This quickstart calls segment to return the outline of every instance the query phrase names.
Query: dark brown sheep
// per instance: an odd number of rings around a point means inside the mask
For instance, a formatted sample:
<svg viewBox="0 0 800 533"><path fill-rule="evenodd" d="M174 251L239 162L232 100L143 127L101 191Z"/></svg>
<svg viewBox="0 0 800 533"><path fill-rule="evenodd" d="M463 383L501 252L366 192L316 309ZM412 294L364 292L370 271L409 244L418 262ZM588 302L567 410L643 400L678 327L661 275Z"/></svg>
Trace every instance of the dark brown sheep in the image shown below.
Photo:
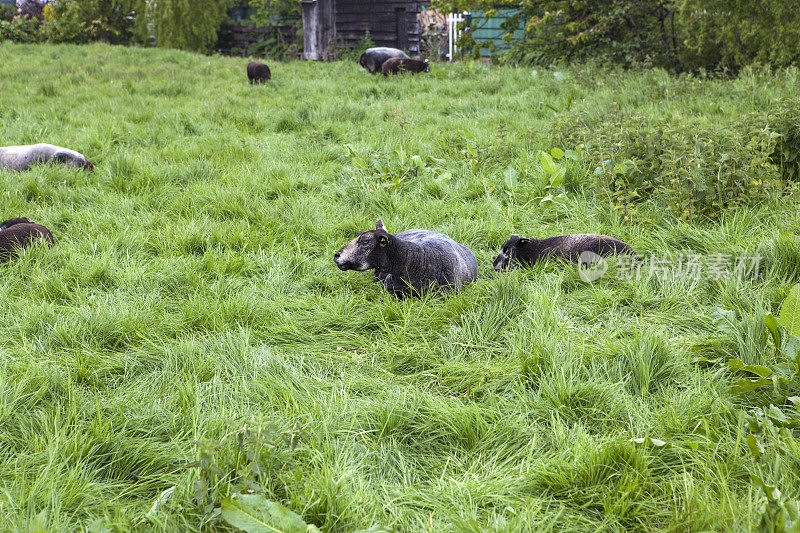
<svg viewBox="0 0 800 533"><path fill-rule="evenodd" d="M571 234L539 239L521 237L513 234L510 239L503 244L501 251L494 262L494 269L501 270L512 268L517 265L532 265L540 260L551 258L575 262L585 262L582 256L584 252L603 257L618 253L625 253L634 254L633 250L628 244L614 238L603 235L593 234Z"/></svg>
<svg viewBox="0 0 800 533"><path fill-rule="evenodd" d="M34 223L26 218L13 218L0 223L0 262L7 261L16 257L19 250L31 245L38 239L43 238L50 247L54 244L54 239L50 231L44 226Z"/></svg>
<svg viewBox="0 0 800 533"><path fill-rule="evenodd" d="M429 65L427 61L418 60L406 58L390 58L384 62L381 68L382 74L387 77L389 73L396 74L403 71L413 72L411 73L425 72L429 72Z"/></svg>
<svg viewBox="0 0 800 533"><path fill-rule="evenodd" d="M250 84L254 84L263 83L271 79L271 73L269 67L262 62L253 60L247 64L247 74Z"/></svg>

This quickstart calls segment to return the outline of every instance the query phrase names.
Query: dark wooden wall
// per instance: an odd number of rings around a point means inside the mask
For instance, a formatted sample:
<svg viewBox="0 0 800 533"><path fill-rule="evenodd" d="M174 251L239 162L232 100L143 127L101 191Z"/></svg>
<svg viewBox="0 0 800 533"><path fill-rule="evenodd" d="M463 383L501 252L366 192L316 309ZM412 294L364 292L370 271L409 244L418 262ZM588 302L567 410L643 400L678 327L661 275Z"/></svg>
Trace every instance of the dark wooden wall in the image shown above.
<svg viewBox="0 0 800 533"><path fill-rule="evenodd" d="M430 2L426 1L370 0L335 0L335 13L336 35L348 46L356 46L369 30L374 45L399 48L413 53L419 51L421 30L418 26L417 17L423 6L428 6Z"/></svg>
<svg viewBox="0 0 800 533"><path fill-rule="evenodd" d="M256 45L267 40L272 51L281 51L285 57L292 53L290 49L294 44L296 56L302 48L302 41L297 37L299 23L295 25L265 26L247 26L249 25L233 24L223 24L218 32L218 41L215 47L216 51L226 55L249 56L254 55L267 57L263 49L251 50L251 45Z"/></svg>

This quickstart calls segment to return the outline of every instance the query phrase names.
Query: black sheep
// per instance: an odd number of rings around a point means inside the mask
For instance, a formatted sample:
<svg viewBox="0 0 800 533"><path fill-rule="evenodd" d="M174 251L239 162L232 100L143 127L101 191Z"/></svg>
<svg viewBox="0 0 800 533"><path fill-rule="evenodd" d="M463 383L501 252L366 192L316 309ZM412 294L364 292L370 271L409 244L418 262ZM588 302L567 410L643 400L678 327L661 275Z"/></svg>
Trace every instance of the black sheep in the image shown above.
<svg viewBox="0 0 800 533"><path fill-rule="evenodd" d="M247 74L250 84L254 84L263 83L271 79L271 72L268 66L262 62L254 60L249 62L246 69L247 70Z"/></svg>
<svg viewBox="0 0 800 533"><path fill-rule="evenodd" d="M512 235L510 239L503 244L501 252L494 261L494 268L498 271L518 265L531 265L542 259L552 258L575 262L582 260L581 253L588 252L604 257L617 253L634 253L633 249L627 244L614 238L603 235L593 234L571 234L539 239L525 238L518 235Z"/></svg>
<svg viewBox="0 0 800 533"><path fill-rule="evenodd" d="M375 230L364 231L334 254L334 261L341 270L354 270L359 271L375 269L375 281L382 281L386 289L399 299L407 295L419 295L428 290L438 288L457 290L477 278L478 265L474 254L465 246L458 243L446 235L425 230L413 229L396 234L388 234L382 221L378 219Z"/></svg>
<svg viewBox="0 0 800 533"><path fill-rule="evenodd" d="M381 71L384 76L388 76L389 73L395 74L406 71L413 73L425 72L429 72L429 65L427 61L418 60L406 58L390 58L384 62L381 68Z"/></svg>
<svg viewBox="0 0 800 533"><path fill-rule="evenodd" d="M16 257L19 250L31 245L37 240L42 238L47 242L48 246L52 246L55 242L51 233L46 227L35 223L26 218L13 218L0 223L0 262L7 261Z"/></svg>

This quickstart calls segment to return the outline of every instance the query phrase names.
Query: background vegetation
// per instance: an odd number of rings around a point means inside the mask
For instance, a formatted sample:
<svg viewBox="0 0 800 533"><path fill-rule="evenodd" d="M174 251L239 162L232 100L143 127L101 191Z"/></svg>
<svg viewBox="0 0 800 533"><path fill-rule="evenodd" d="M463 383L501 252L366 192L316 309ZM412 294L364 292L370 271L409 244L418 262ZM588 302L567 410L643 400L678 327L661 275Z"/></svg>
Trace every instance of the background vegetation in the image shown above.
<svg viewBox="0 0 800 533"><path fill-rule="evenodd" d="M591 1L539 0L438 0L433 3L443 11L484 10L490 15L499 7L510 6L519 9L519 14L506 20L504 25L509 31L508 38L518 28L521 20L525 22L526 36L523 42L514 42L513 50L505 55L507 60L529 64L594 61L630 66L659 66L675 71L712 71L735 72L744 66L757 63L781 67L798 64L800 60L800 11L795 0L759 1L701 0L613 0ZM477 45L467 32L462 39L462 46L472 46L473 52L478 53Z"/></svg>
<svg viewBox="0 0 800 533"><path fill-rule="evenodd" d="M798 363L791 310L800 308L800 218L797 207L798 70L747 69L731 80L616 70L489 68L482 64L434 65L429 76L370 77L354 62L271 64L274 79L264 86L248 86L241 60L137 47L0 44L1 144L49 142L81 150L96 164L94 174L43 165L23 174L0 172L4 197L0 217L27 216L50 227L58 242L53 249L31 248L0 271L0 530L193 530L242 524L244 509L269 501L276 514L330 531L389 528L399 531L778 530L794 523L800 490L797 429ZM332 263L333 251L381 217L392 232L417 227L445 232L476 251L482 278L456 295L395 301L365 273L341 272ZM574 269L550 264L491 276L491 260L511 232L537 237L573 232L601 232L627 241L641 254L679 263L685 255L762 255L758 274L687 277L644 269L638 280L617 260L600 280L586 284Z"/></svg>

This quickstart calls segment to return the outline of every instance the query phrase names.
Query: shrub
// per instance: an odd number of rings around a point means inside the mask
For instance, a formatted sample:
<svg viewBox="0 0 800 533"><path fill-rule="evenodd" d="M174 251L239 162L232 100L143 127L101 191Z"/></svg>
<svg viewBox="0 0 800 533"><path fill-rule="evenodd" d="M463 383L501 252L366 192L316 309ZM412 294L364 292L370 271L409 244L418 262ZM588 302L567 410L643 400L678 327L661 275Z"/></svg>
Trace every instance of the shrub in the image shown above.
<svg viewBox="0 0 800 533"><path fill-rule="evenodd" d="M644 199L654 199L663 202L679 217L689 219L698 217L715 219L725 210L738 206L756 204L776 193L780 188L778 167L772 161L779 137L770 125L761 120L747 118L732 124L697 123L690 127L659 122L655 123L642 116L620 114L601 119L572 115L552 131L559 145L571 146L580 145L596 166L595 171L601 190L609 195L616 208L628 216L635 214L635 205Z"/></svg>
<svg viewBox="0 0 800 533"><path fill-rule="evenodd" d="M5 40L9 40L21 43L30 43L39 42L43 40L40 29L40 24L36 18L29 18L16 17L10 21L0 20L0 41Z"/></svg>
<svg viewBox="0 0 800 533"><path fill-rule="evenodd" d="M780 134L772 154L772 160L779 168L783 179L796 181L800 179L800 104L797 100L785 99L771 115L769 119L775 131Z"/></svg>
<svg viewBox="0 0 800 533"><path fill-rule="evenodd" d="M114 44L126 44L131 42L133 35L135 8L135 0L53 0L44 8L44 25L43 32L47 40L51 42L61 42L84 43L97 40L101 40Z"/></svg>

